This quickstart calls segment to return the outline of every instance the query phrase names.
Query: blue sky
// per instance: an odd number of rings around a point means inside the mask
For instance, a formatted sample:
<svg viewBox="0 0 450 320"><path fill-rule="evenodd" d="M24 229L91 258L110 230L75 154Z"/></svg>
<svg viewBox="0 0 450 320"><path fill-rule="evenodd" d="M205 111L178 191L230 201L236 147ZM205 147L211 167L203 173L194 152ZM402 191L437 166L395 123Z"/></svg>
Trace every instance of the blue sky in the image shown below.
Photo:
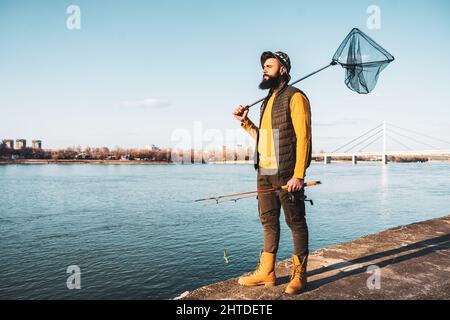
<svg viewBox="0 0 450 320"><path fill-rule="evenodd" d="M154 144L164 147L174 145L173 134L181 129L193 133L196 124L201 123L203 130L213 130L224 133L228 130L239 130L238 124L230 114L236 105L252 102L266 93L256 88L261 78L259 55L266 50L282 50L290 55L293 67L291 73L294 79L327 64L340 43L353 27L357 27L372 37L395 56L396 60L382 72L376 89L369 95L358 95L345 87L343 70L338 65L298 85L309 95L312 104L314 151L332 150L385 120L391 123L446 140L450 140L450 93L448 79L450 72L450 3L446 1L355 0L337 1L193 1L25 1L0 1L0 105L1 115L0 138L42 139L45 148L57 148L78 145L136 147ZM70 30L66 28L67 8L72 3L81 8L81 30ZM366 25L368 5L377 5L381 11L381 29L369 30ZM258 117L258 107L249 116L255 121ZM390 149L402 149L397 145L391 144ZM246 133L238 131L242 138L247 138ZM448 149L448 145L436 144Z"/></svg>

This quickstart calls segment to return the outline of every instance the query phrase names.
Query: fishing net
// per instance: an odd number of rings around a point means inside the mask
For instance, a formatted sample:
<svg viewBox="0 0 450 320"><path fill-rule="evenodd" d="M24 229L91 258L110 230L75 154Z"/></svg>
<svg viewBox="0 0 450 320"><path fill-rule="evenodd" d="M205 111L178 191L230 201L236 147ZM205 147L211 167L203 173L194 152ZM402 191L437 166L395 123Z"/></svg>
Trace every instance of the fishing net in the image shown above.
<svg viewBox="0 0 450 320"><path fill-rule="evenodd" d="M366 94L372 91L375 87L380 73L388 64L394 60L393 56L363 32L355 27L344 40L339 47L333 57L332 63L341 65L346 70L345 83L349 89L361 94Z"/></svg>
<svg viewBox="0 0 450 320"><path fill-rule="evenodd" d="M380 73L388 64L394 60L393 56L363 32L354 27L351 31L340 45L333 57L331 63L295 81L290 83L291 86L304 80L332 66L339 64L346 70L345 83L348 88L360 94L366 94L371 92L375 87ZM265 100L265 98L262 98L247 106L249 108Z"/></svg>

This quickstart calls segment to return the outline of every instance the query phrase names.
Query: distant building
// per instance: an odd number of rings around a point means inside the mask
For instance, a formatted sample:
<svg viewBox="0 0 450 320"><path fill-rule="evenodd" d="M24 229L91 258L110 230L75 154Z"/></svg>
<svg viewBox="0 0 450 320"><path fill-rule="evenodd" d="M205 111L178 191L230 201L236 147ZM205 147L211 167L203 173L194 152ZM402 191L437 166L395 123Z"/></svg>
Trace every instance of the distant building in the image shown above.
<svg viewBox="0 0 450 320"><path fill-rule="evenodd" d="M32 148L35 149L42 149L42 141L40 140L32 140Z"/></svg>
<svg viewBox="0 0 450 320"><path fill-rule="evenodd" d="M121 160L134 160L132 156L129 154L125 154L127 155L122 155L121 158Z"/></svg>
<svg viewBox="0 0 450 320"><path fill-rule="evenodd" d="M16 139L16 149L19 149L17 150L21 149L26 148L26 139Z"/></svg>
<svg viewBox="0 0 450 320"><path fill-rule="evenodd" d="M78 153L75 157L75 159L77 159L90 160L92 158L88 153L82 152L80 153Z"/></svg>
<svg viewBox="0 0 450 320"><path fill-rule="evenodd" d="M3 144L4 144L6 148L13 149L14 147L14 140L10 139L5 139L3 140Z"/></svg>
<svg viewBox="0 0 450 320"><path fill-rule="evenodd" d="M160 150L160 148L153 144L149 145L146 145L145 148L146 150L151 151L156 151Z"/></svg>

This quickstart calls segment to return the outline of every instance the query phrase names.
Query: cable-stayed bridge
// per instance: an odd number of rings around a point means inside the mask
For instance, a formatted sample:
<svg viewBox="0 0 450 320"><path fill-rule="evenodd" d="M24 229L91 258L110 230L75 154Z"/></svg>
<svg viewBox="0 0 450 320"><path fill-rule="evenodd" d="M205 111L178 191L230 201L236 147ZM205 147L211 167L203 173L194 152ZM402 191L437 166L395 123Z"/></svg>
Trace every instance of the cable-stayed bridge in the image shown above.
<svg viewBox="0 0 450 320"><path fill-rule="evenodd" d="M314 159L323 157L324 163L330 163L332 159L347 158L352 156L352 161L355 165L360 157L365 159L377 157L381 160L383 164L387 164L390 156L401 157L418 157L437 156L441 155L450 157L450 141L435 137L399 126L384 121L384 122L358 136L335 149L332 152L313 154ZM369 147L381 142L381 150L377 151L368 151Z"/></svg>

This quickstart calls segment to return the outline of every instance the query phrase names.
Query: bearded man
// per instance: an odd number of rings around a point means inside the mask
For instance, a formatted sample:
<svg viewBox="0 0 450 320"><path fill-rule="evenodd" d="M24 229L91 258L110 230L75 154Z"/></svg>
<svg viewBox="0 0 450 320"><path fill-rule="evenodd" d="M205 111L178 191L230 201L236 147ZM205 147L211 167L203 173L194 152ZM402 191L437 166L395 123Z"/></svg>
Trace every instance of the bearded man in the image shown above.
<svg viewBox="0 0 450 320"><path fill-rule="evenodd" d="M263 227L264 241L264 248L261 252L257 269L250 275L239 278L239 284L245 286L253 286L264 285L268 287L274 286L276 282L275 265L280 236L280 209L283 208L286 222L292 232L293 240L293 268L291 274L291 279L285 290L286 294L298 294L304 289L307 283L306 271L309 251L308 246L308 229L305 217L304 182L306 171L311 161L311 116L309 100L301 90L289 85L291 65L289 56L285 53L279 52L264 52L261 56L261 64L263 71L263 79L258 88L270 91L261 106L259 127L247 117L249 108L242 105L235 108L233 114L236 119L240 121L241 127L245 130L256 140L255 167L257 171L257 186L258 190L277 188L287 185L289 189L268 193L259 193L258 198L258 205L259 217Z"/></svg>

